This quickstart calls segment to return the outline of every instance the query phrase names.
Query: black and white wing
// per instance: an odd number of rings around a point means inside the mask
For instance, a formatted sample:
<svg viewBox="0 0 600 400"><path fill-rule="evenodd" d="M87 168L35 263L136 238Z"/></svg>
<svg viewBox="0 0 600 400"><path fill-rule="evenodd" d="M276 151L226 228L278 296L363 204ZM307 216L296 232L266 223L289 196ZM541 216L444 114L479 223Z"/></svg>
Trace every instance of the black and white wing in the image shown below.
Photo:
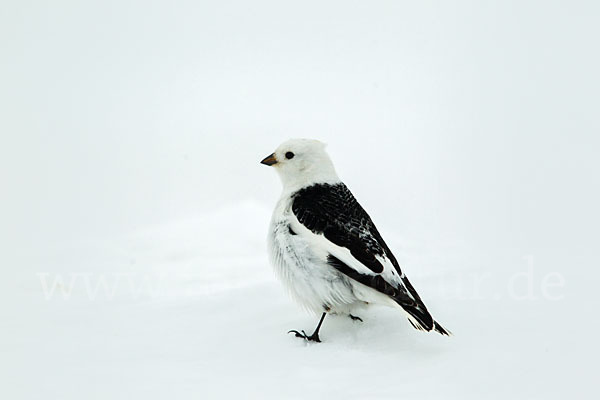
<svg viewBox="0 0 600 400"><path fill-rule="evenodd" d="M329 264L347 276L377 291L387 295L395 301L411 316L409 320L415 328L428 331L435 330L443 334L449 334L440 325L435 322L412 285L402 271L396 259L386 244L369 216L356 200L348 188L342 183L336 184L317 184L301 189L292 196L292 211L299 223L314 235L313 242L325 252Z"/></svg>

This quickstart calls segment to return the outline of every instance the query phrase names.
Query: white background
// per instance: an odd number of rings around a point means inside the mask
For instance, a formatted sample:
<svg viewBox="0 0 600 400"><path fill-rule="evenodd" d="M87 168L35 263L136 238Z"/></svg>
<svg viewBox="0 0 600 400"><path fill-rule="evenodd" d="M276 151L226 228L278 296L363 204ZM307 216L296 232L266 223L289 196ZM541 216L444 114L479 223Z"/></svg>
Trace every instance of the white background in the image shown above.
<svg viewBox="0 0 600 400"><path fill-rule="evenodd" d="M591 1L429 2L383 1L268 2L262 1L97 1L3 1L0 5L0 266L4 277L0 282L0 396L11 399L180 398L337 398L595 398L598 353L597 328L599 163L600 55L598 49L600 7ZM322 344L308 346L285 332L289 329L312 329L317 322L292 303L270 273L264 237L280 188L275 172L257 163L289 137L311 137L326 142L339 174L370 214L435 317L456 334L451 339L416 332L393 310L373 308L360 324L333 317L325 321Z"/></svg>

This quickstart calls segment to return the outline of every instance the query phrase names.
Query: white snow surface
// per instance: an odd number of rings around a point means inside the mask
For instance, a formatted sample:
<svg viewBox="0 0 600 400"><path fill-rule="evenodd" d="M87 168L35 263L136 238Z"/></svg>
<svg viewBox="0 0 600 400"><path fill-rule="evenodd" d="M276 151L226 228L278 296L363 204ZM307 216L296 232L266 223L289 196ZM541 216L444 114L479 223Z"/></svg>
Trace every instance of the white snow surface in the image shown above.
<svg viewBox="0 0 600 400"><path fill-rule="evenodd" d="M70 248L54 248L54 258L45 258L44 266L53 265L45 279L36 274L25 276L11 310L2 320L2 358L2 391L12 398L115 399L148 398L315 398L557 398L590 396L587 387L595 375L594 369L585 368L588 349L586 339L595 333L575 325L581 315L568 300L522 299L511 298L505 287L513 274L526 269L526 262L517 260L518 268L492 273L477 265L479 256L462 247L404 241L396 235L384 233L415 286L437 319L455 333L451 338L415 331L397 309L374 307L362 314L363 323L340 317L326 317L321 333L323 343L307 343L286 332L290 329L313 330L318 318L306 314L288 298L267 264L265 237L270 211L258 203L249 201L165 225L157 226L104 241L72 243ZM64 281L45 297L42 281L50 288L59 276Z"/></svg>

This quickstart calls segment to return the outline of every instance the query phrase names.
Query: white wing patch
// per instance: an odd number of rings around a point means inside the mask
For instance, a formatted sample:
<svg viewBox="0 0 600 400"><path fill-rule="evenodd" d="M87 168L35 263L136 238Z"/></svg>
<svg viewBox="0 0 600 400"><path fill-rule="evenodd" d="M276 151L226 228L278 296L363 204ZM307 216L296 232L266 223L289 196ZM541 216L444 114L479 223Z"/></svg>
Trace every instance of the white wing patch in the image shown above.
<svg viewBox="0 0 600 400"><path fill-rule="evenodd" d="M313 247L313 251L319 251L321 257L326 261L329 253L341 261L361 274L370 276L381 275L385 281L397 288L402 287L404 292L412 297L402 281L403 276L399 276L393 264L387 257L375 256L383 267L383 271L379 274L375 273L354 257L348 248L336 245L329 240L322 234L315 234L298 221L299 220L291 213L290 220L292 228L297 234L302 236Z"/></svg>

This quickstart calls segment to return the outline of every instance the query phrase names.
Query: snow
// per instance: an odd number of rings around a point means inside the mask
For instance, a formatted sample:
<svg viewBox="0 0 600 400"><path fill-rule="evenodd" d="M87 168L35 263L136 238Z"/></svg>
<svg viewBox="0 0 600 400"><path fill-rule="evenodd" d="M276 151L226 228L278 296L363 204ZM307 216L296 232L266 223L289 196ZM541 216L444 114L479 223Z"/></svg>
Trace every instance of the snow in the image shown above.
<svg viewBox="0 0 600 400"><path fill-rule="evenodd" d="M572 371L587 358L586 334L568 323L574 311L568 301L544 299L536 288L535 299L520 299L529 292L517 284L520 297L511 299L505 288L515 271L497 272L486 280L481 269L462 267L455 254L441 252L437 245L414 244L405 248L395 234L391 245L405 262L406 271L438 320L454 332L451 338L415 331L397 310L375 307L362 314L363 324L344 317L326 317L321 333L323 343L307 343L285 333L291 329L313 330L318 318L306 314L289 299L275 279L267 262L264 239L270 211L259 203L248 201L201 215L123 235L101 243L79 243L73 248L56 250L58 255L68 254L73 265L103 258L93 270L53 269L45 276L27 280L28 290L15 299L19 305L3 322L3 359L12 361L1 371L5 378L2 390L13 398L36 398L42 395L52 398L195 398L401 398L512 398L563 398L568 395L583 398L590 396L585 382L594 378L593 369ZM42 282L51 289L59 276L64 285L44 294ZM568 293L564 287L554 287L551 295L564 298ZM516 270L527 273L527 259ZM57 256L51 262L61 265L66 261Z"/></svg>
<svg viewBox="0 0 600 400"><path fill-rule="evenodd" d="M88 2L33 0L0 4L0 399L73 399L248 398L532 399L597 398L598 320L600 189L598 182L600 64L598 2L441 2L308 0L299 5L271 0L202 2L115 0ZM308 344L286 333L291 329L313 330L319 317L306 314L290 300L271 272L266 253L266 229L281 187L274 172L258 162L291 137L310 137L326 142L338 174L364 206L435 318L455 334L450 338L418 332L395 310L375 307L360 315L364 323L328 316L322 329L323 344Z"/></svg>

